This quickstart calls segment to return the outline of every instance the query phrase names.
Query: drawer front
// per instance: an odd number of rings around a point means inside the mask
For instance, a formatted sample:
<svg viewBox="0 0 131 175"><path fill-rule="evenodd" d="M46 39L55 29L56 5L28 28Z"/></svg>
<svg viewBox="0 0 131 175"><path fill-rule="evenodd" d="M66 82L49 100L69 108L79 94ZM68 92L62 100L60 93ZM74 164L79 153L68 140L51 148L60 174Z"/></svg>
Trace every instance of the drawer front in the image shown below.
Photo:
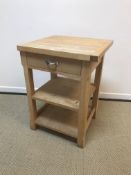
<svg viewBox="0 0 131 175"><path fill-rule="evenodd" d="M81 61L71 60L73 59L68 60L64 58L60 58L58 62L59 62L57 69L58 72L67 73L75 75L80 75L81 73L81 64L82 66Z"/></svg>
<svg viewBox="0 0 131 175"><path fill-rule="evenodd" d="M48 68L48 66L46 62L46 57L42 55L32 54L27 54L26 57L27 57L27 61L28 67L34 68L37 69L42 69L47 70Z"/></svg>
<svg viewBox="0 0 131 175"><path fill-rule="evenodd" d="M26 55L27 59L28 67L32 68L45 70L51 72L63 73L76 75L80 75L81 73L81 61L74 60L67 58L69 59L64 58L60 58L56 57L43 55L33 54L28 54Z"/></svg>

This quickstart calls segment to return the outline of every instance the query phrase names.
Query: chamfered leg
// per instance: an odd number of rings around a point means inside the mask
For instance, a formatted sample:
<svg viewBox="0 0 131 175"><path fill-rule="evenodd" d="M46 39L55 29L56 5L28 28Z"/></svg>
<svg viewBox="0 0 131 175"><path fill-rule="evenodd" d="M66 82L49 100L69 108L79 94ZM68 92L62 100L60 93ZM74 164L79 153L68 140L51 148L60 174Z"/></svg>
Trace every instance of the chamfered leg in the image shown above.
<svg viewBox="0 0 131 175"><path fill-rule="evenodd" d="M95 77L94 84L96 89L93 96L92 103L93 108L95 108L95 110L93 118L97 117L96 116L97 109L98 105L98 99L100 84L102 72L103 63L104 57L102 57L101 61L97 68L96 69Z"/></svg>
<svg viewBox="0 0 131 175"><path fill-rule="evenodd" d="M77 142L80 147L84 147L85 146L86 134L87 116L88 118L89 107L90 93L91 85L90 87L91 75L91 71L90 62L83 61L82 67L81 80L81 86L80 101L80 105L78 119L78 135Z"/></svg>
<svg viewBox="0 0 131 175"><path fill-rule="evenodd" d="M32 95L34 94L34 85L33 76L32 69L30 69L28 68L26 55L23 53L21 53L21 59L23 66L24 70L25 80L27 92L28 102L29 106L30 118L30 128L35 130L36 128L35 120L37 116L37 114L36 101L32 99Z"/></svg>

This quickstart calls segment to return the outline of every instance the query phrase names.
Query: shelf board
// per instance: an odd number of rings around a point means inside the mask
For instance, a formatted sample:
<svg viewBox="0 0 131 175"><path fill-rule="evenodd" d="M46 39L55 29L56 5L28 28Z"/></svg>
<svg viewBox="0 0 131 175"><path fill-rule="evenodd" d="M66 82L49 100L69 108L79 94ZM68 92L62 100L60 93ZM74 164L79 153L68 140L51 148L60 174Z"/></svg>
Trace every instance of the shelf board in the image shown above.
<svg viewBox="0 0 131 175"><path fill-rule="evenodd" d="M44 127L61 133L72 137L77 138L77 122L78 114L77 112L66 109L56 106L48 104L49 105L46 105L44 109L41 113L36 120L36 124Z"/></svg>
<svg viewBox="0 0 131 175"><path fill-rule="evenodd" d="M46 104L40 112L35 122L37 125L50 129L54 131L56 131L65 135L67 135L74 138L77 138L78 134L78 112L69 110L70 109L65 109L60 107L49 104ZM94 114L95 110L95 108L91 109L93 108L89 107L89 110L87 118L86 129L88 128Z"/></svg>
<svg viewBox="0 0 131 175"><path fill-rule="evenodd" d="M80 82L75 80L71 80L66 78L62 78L58 77L60 78L53 79L49 81L44 85L37 90L32 97L33 99L42 100L48 103L53 104L57 106L59 106L76 111L79 110L79 106L80 90ZM91 87L91 95L95 90L95 88L92 84Z"/></svg>

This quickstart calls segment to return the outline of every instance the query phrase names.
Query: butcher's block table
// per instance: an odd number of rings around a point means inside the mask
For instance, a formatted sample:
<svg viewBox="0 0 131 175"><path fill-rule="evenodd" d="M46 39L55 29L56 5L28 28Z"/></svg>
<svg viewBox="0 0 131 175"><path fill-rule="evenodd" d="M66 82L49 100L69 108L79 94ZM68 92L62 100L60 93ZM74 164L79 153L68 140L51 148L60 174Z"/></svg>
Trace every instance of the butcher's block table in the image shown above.
<svg viewBox="0 0 131 175"><path fill-rule="evenodd" d="M104 57L105 53L113 43L111 40L107 40L86 38L75 37L65 36L52 36L24 44L22 44L17 46L18 50L20 51L22 64L23 65L26 84L30 114L30 125L31 129L36 129L38 125L72 137L77 139L77 142L80 147L84 147L86 142L86 136L87 130L91 122L92 118L95 118L97 109L99 88L101 76ZM36 90L35 91L32 71L33 69L50 72L52 78L48 82ZM41 109L37 109L36 100L40 100L45 102ZM95 71L95 78L91 84L91 76L93 71Z"/></svg>

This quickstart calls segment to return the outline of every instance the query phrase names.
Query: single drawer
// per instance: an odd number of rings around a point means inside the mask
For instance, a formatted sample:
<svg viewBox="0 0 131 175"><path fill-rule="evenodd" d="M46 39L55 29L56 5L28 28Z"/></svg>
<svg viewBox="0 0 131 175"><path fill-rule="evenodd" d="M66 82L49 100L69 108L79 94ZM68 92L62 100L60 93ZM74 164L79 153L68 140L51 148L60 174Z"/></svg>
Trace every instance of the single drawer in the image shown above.
<svg viewBox="0 0 131 175"><path fill-rule="evenodd" d="M63 73L76 75L80 75L81 73L81 66L82 62L78 60L75 60L67 58L62 58L50 56L46 55L34 54L27 53L26 55L27 59L28 67L36 69L40 69L51 72Z"/></svg>

